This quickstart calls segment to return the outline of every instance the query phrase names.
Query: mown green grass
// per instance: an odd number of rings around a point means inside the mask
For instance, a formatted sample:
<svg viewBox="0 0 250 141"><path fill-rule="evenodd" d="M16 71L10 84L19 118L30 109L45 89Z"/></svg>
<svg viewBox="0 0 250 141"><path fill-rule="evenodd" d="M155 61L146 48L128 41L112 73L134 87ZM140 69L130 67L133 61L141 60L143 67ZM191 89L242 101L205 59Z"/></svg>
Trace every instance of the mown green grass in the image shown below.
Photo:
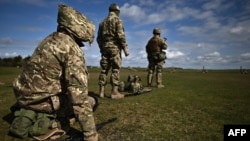
<svg viewBox="0 0 250 141"><path fill-rule="evenodd" d="M207 73L203 73L193 70L178 70L174 73L170 73L166 68L163 74L163 81L166 87L158 90L155 86L150 93L134 96L129 96L119 100L114 100L107 98L99 99L100 104L98 108L95 112L95 119L98 126L98 132L103 140L114 141L136 141L140 140L147 141L206 141L223 141L223 125L228 124L250 124L250 112L249 108L250 100L250 74L244 75L240 74L239 71L225 70L212 70ZM0 136L5 138L2 140L13 140L11 136L7 136L9 124L5 117L10 113L9 108L15 101L11 86L13 80L21 70L16 68L0 68L0 81L6 84L0 86L0 101L1 105L0 110L1 115ZM94 68L89 69L90 76L89 81L89 91L94 94L98 94L98 81L99 69ZM146 85L146 69L121 69L121 80L126 80L128 75L133 74L141 76L144 85ZM110 96L111 87L109 83L105 91L107 96ZM79 129L77 122L73 127Z"/></svg>

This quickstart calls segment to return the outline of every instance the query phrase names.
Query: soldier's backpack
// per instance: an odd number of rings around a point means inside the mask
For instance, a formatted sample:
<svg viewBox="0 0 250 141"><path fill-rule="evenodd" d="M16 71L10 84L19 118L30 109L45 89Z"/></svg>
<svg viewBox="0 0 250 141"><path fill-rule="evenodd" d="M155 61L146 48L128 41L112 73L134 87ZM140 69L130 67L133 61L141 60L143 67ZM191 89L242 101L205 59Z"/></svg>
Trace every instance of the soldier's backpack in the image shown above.
<svg viewBox="0 0 250 141"><path fill-rule="evenodd" d="M29 133L29 130L31 126L32 126L35 121L36 117L36 113L34 111L30 110L28 110L21 108L20 110L16 111L15 110L14 116L15 114L15 118L12 123L9 130L11 134L12 134L18 137L23 138L28 137Z"/></svg>
<svg viewBox="0 0 250 141"><path fill-rule="evenodd" d="M14 114L15 114L15 118L12 123L9 130L12 135L22 138L25 138L30 136L38 140L44 140L52 137L55 135L59 135L61 136L65 134L66 133L62 130L60 130L60 125L55 119L55 115L53 114L42 113L38 113L34 111L22 108L19 108L21 109L15 111Z"/></svg>

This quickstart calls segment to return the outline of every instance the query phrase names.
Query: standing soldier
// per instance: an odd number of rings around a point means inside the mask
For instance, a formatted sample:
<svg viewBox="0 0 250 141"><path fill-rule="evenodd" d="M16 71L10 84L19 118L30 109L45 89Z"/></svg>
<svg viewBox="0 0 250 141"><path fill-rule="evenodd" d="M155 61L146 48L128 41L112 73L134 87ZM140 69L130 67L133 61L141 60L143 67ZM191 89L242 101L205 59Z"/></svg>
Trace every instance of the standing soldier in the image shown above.
<svg viewBox="0 0 250 141"><path fill-rule="evenodd" d="M22 72L13 83L13 88L18 104L22 108L15 112L15 118L10 128L11 133L23 138L30 136L36 139L41 140L47 139L51 134L50 130L55 131L61 126L56 126L57 113L60 109L65 108L66 103L70 102L71 107L67 107L73 109L74 114L82 130L84 139L86 141L97 141L98 135L96 130L94 118L91 101L94 102L88 96L88 74L82 49L83 43L81 42L87 42L92 43L94 38L94 32L95 28L94 24L90 21L82 14L71 7L60 4L58 7L58 17L57 21L58 23L57 32L55 32L46 37L37 47L30 59L27 63Z"/></svg>
<svg viewBox="0 0 250 141"><path fill-rule="evenodd" d="M154 73L156 69L156 79L157 87L160 88L164 87L164 85L162 83L162 72L163 66L165 62L166 57L166 53L162 50L166 50L168 47L166 41L166 39L162 39L160 36L161 32L160 28L154 28L153 31L153 36L148 42L146 46L146 51L148 56L147 56L149 64L148 65L148 70L147 81L148 87L151 87Z"/></svg>
<svg viewBox="0 0 250 141"><path fill-rule="evenodd" d="M112 73L110 79L112 87L111 98L114 99L119 99L124 97L124 95L120 94L118 90L120 78L119 74L121 67L122 60L121 53L122 49L126 55L124 56L128 56L129 54L125 37L125 34L122 20L119 17L120 11L119 6L113 3L109 7L109 14L99 25L97 40L100 50L101 54L101 58L100 62L101 68L102 69L99 76L99 88L100 86L99 93L100 97L104 97L105 87L105 86L107 82L107 76L110 69L111 67Z"/></svg>

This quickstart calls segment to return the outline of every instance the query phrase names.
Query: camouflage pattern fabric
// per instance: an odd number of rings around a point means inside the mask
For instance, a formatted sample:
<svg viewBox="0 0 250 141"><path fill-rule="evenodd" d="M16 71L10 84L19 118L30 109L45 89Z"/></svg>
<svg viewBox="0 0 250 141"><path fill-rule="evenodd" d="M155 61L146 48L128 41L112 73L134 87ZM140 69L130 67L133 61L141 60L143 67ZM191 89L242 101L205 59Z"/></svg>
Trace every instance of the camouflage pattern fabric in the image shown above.
<svg viewBox="0 0 250 141"><path fill-rule="evenodd" d="M50 97L55 95L59 95L64 93L67 91L71 96L73 104L82 104L84 99L88 93L88 74L83 55L83 52L71 37L65 34L61 33L55 32L44 39L39 45L31 57L29 61L23 69L23 71L13 83L14 89L18 102L22 105L28 108L33 109L37 111L46 112L50 113L58 109L53 109Z"/></svg>
<svg viewBox="0 0 250 141"><path fill-rule="evenodd" d="M165 60L160 59L162 60L155 59L160 52L162 52L162 50L166 50L168 46L167 45L166 41L158 36L154 35L148 42L146 46L146 51L148 55L148 61L149 63L148 68L150 73L154 72L156 68L157 72L161 72L162 70L162 68L165 62Z"/></svg>
<svg viewBox="0 0 250 141"><path fill-rule="evenodd" d="M125 91L129 92L133 95L145 93L150 92L152 89L145 87L142 85L142 80L140 76L134 75L129 75L127 81L121 81L119 84L119 91ZM129 95L128 93L127 95Z"/></svg>
<svg viewBox="0 0 250 141"><path fill-rule="evenodd" d="M68 5L59 4L58 9L59 9L58 14L58 18L57 20L58 24L68 28L76 37L83 41L88 42L91 44L92 43L94 38L95 26L86 16L72 8L73 7L66 6Z"/></svg>
<svg viewBox="0 0 250 141"><path fill-rule="evenodd" d="M88 99L88 74L83 51L79 46L76 40L92 42L94 36L92 30L94 30L94 25L86 20L84 15L82 15L71 7L64 5L59 5L58 20L58 25L62 24L66 31L72 31L70 32L55 32L47 36L36 48L30 59L24 67L22 73L13 81L13 87L16 98L21 107L39 112L49 113L53 113L63 106L58 105L58 101L62 95L68 95L62 97L66 98L72 107L82 129L84 136L88 137L96 134L95 124L91 105ZM58 95L58 98L53 97Z"/></svg>
<svg viewBox="0 0 250 141"><path fill-rule="evenodd" d="M121 54L121 50L124 50L124 52L128 52L127 45L125 37L124 29L122 20L114 13L116 12L110 12L107 18L104 19L99 25L97 40L100 50L102 56L100 61L100 65L102 69L102 70L99 77L99 85L103 86L106 85L107 81L107 76L108 72L112 67L111 84L117 86L119 85L119 73L121 66L122 61Z"/></svg>

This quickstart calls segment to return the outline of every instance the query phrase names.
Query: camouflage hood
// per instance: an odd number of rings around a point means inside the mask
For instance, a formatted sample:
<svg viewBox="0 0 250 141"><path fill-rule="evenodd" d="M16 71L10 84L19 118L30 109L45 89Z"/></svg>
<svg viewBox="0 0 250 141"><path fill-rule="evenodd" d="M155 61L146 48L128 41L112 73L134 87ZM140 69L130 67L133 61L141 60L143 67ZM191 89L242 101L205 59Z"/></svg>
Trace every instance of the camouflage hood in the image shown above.
<svg viewBox="0 0 250 141"><path fill-rule="evenodd" d="M58 24L63 26L67 28L71 33L82 41L92 43L94 39L95 26L87 17L71 7L67 6L68 5L59 4L58 7L58 18L57 20Z"/></svg>

